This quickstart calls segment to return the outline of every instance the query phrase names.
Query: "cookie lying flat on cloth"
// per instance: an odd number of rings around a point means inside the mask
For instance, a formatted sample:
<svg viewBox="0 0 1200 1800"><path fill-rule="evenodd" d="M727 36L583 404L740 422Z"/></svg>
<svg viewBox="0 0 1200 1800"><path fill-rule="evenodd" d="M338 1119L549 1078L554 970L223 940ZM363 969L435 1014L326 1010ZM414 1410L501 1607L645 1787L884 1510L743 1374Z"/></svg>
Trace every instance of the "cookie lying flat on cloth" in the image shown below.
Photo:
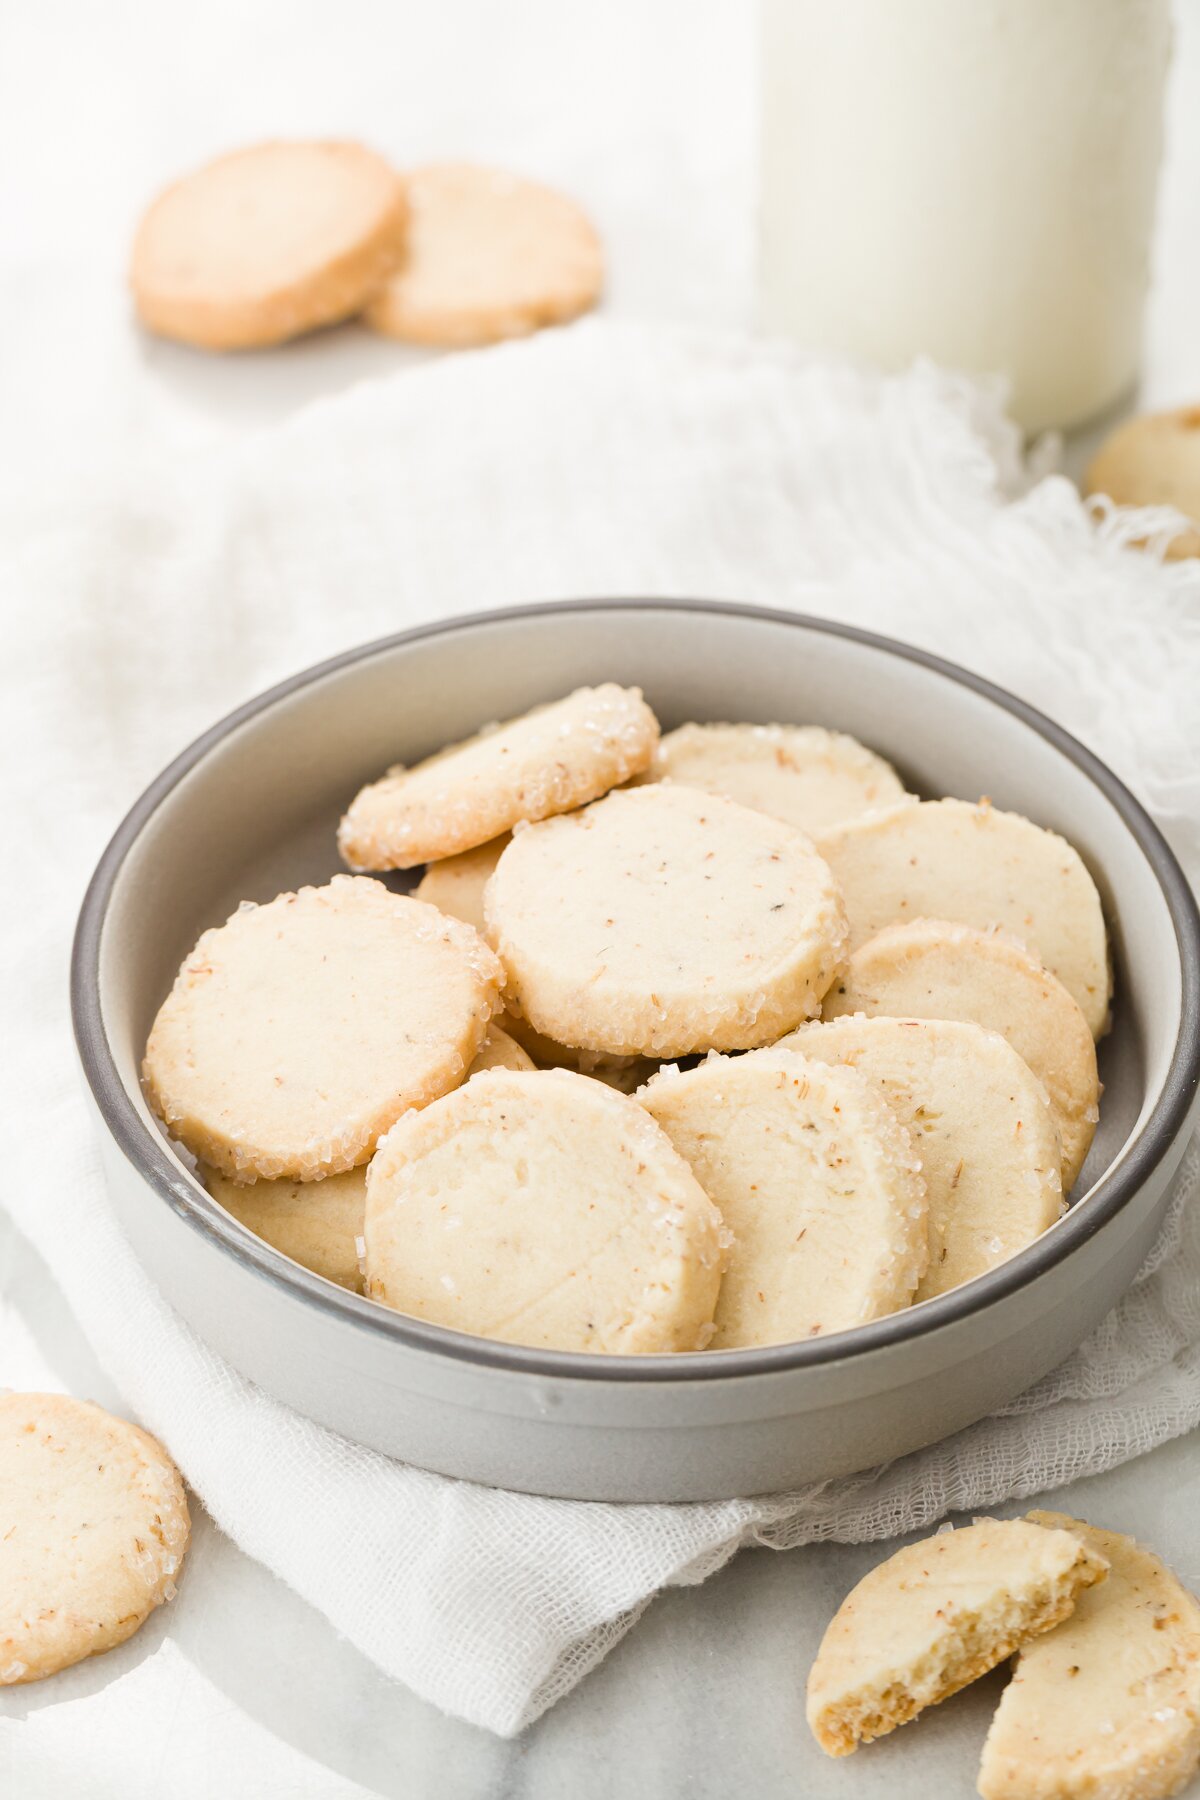
<svg viewBox="0 0 1200 1800"><path fill-rule="evenodd" d="M823 1065L786 1050L763 1049L735 1058L713 1056L686 1073L671 1068L654 1077L637 1097L687 1161L735 1237L735 1247L720 1291L712 1349L791 1342L884 1316L908 1304L928 1260L926 1189L908 1136L875 1086L851 1068Z"/></svg>
<svg viewBox="0 0 1200 1800"><path fill-rule="evenodd" d="M1089 494L1105 494L1122 506L1171 505L1195 522L1191 528L1179 532L1170 540L1165 553L1169 560L1200 556L1200 406L1193 405L1158 414L1135 417L1120 425L1104 443L1086 471L1085 491Z"/></svg>
<svg viewBox="0 0 1200 1800"><path fill-rule="evenodd" d="M130 278L139 317L155 333L203 348L229 350L272 345L358 313L400 261L409 211L403 182L383 160L358 144L346 142L275 142L228 154L171 186L154 201L141 222L133 248Z"/></svg>
<svg viewBox="0 0 1200 1800"><path fill-rule="evenodd" d="M966 1022L926 1019L869 1018L858 1015L803 1027L782 1043L810 1058L849 1064L880 1084L886 1098L909 1133L925 1179L929 1210L929 1266L916 1291L916 1301L928 1299L991 1269L1031 1243L1061 1215L1060 1144L1044 1089L1012 1047L996 1033Z"/></svg>
<svg viewBox="0 0 1200 1800"><path fill-rule="evenodd" d="M817 727L770 725L689 723L662 737L649 772L652 779L668 779L726 797L814 834L879 807L889 807L906 798L904 786L890 765L851 736Z"/></svg>
<svg viewBox="0 0 1200 1800"><path fill-rule="evenodd" d="M727 1242L718 1212L669 1141L639 1105L596 1082L563 1070L520 1074L496 1070L477 1075L455 1093L396 1124L367 1171L367 1293L402 1312L500 1341L590 1352L653 1352L699 1350L709 1341Z"/></svg>
<svg viewBox="0 0 1200 1800"><path fill-rule="evenodd" d="M817 847L829 863L843 891L849 922L851 952L887 925L920 917L944 919L984 928L1000 926L1019 938L1070 991L1097 1037L1107 1023L1110 983L1106 937L1098 892L1077 851L1062 838L1018 815L953 799L898 806L820 834Z"/></svg>
<svg viewBox="0 0 1200 1800"><path fill-rule="evenodd" d="M599 241L588 219L570 199L540 184L502 172L466 164L448 163L416 168L407 177L411 218L404 260L366 310L366 322L377 330L405 341L448 347L494 343L574 318L594 305L602 287L603 261Z"/></svg>
<svg viewBox="0 0 1200 1800"><path fill-rule="evenodd" d="M943 1532L902 1549L872 1570L848 1595L828 1627L808 1679L807 1718L820 1746L831 1756L841 1756L911 1720L925 1708L949 1697L1002 1661L1028 1639L1050 1629L1070 1614L1082 1591L1105 1578L1107 1561L1069 1532L1025 1522L983 1519L963 1529Z"/></svg>
<svg viewBox="0 0 1200 1800"><path fill-rule="evenodd" d="M536 1029L561 1042L608 1053L671 1057L706 1049L743 1049L767 1044L814 1012L842 963L845 928L841 901L832 877L806 837L782 823L722 798L668 783L615 793L585 810L518 831L502 857L484 895L489 934L506 968L513 998Z"/></svg>
<svg viewBox="0 0 1200 1800"><path fill-rule="evenodd" d="M522 821L538 820L582 806L647 767L659 734L656 720L638 690L610 684L584 689L452 746L410 768L397 768L358 793L339 826L339 850L349 866L359 871L413 867L489 843Z"/></svg>
<svg viewBox="0 0 1200 1800"><path fill-rule="evenodd" d="M477 933L425 904L391 893L379 882L337 875L328 886L282 895L263 906L244 906L224 925L205 932L183 966L153 1025L142 1069L150 1102L171 1132L202 1160L235 1179L313 1178L340 1172L367 1160L378 1138L404 1110L424 1105L457 1084L479 1050L498 999L504 971Z"/></svg>
<svg viewBox="0 0 1200 1800"><path fill-rule="evenodd" d="M174 1595L174 1583L188 1544L190 1521L182 1480L165 1451L147 1433L91 1404L64 1394L0 1394L0 1686L36 1680L126 1641L158 1605Z"/></svg>
<svg viewBox="0 0 1200 1800"><path fill-rule="evenodd" d="M1082 1012L1068 991L1020 942L1008 935L937 919L886 927L852 953L847 969L824 998L821 1012L826 1019L857 1013L903 1017L948 1018L974 1022L1002 1034L1045 1086L1061 1140L1063 1189L1068 1193L1078 1176L1095 1132L1100 1091L1094 1040Z"/></svg>
<svg viewBox="0 0 1200 1800"><path fill-rule="evenodd" d="M1103 1585L1081 1596L1073 1614L1051 1634L1022 1647L990 1728L980 1764L979 1793L987 1800L1163 1800L1183 1787L1200 1766L1200 1606L1157 1557L1128 1538L1053 1512L1031 1512L1032 1525L1066 1531L1111 1566Z"/></svg>

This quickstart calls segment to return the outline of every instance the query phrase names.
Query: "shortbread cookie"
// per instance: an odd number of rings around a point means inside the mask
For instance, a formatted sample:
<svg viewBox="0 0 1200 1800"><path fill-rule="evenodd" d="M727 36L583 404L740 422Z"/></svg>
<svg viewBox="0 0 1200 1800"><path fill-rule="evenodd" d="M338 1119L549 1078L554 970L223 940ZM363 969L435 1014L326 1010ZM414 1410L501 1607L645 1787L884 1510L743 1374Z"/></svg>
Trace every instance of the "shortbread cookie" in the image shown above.
<svg viewBox="0 0 1200 1800"><path fill-rule="evenodd" d="M469 924L483 935L486 930L483 906L484 889L510 839L508 833L478 847L430 864L414 891L414 896Z"/></svg>
<svg viewBox="0 0 1200 1800"><path fill-rule="evenodd" d="M887 925L923 917L951 920L985 929L998 925L1016 935L1066 987L1078 1003L1094 1035L1099 1035L1107 1023L1110 983L1106 936L1097 888L1077 852L1063 839L1016 814L998 811L985 801L977 805L949 799L897 806L820 834L817 845L841 886L849 918L851 951Z"/></svg>
<svg viewBox="0 0 1200 1800"><path fill-rule="evenodd" d="M540 1033L516 1011L509 1007L501 1014L503 1033L493 1026L492 1036L508 1035L524 1062L507 1061L506 1067L564 1067L599 1078L629 1094L649 1078L657 1065L647 1059L635 1056L610 1057L561 1044ZM490 843L430 865L415 891L415 896L484 932L483 893L509 838L508 834Z"/></svg>
<svg viewBox="0 0 1200 1800"><path fill-rule="evenodd" d="M532 181L474 165L446 163L417 168L407 177L411 217L405 259L366 310L367 323L389 336L416 343L448 347L494 343L577 317L597 303L603 280L603 259L598 237L584 213L567 197Z"/></svg>
<svg viewBox="0 0 1200 1800"><path fill-rule="evenodd" d="M363 1282L359 1254L365 1208L366 1168L362 1166L318 1181L262 1180L250 1184L233 1182L212 1169L202 1168L201 1176L211 1196L250 1231L284 1255L326 1279L354 1292L362 1292Z"/></svg>
<svg viewBox="0 0 1200 1800"><path fill-rule="evenodd" d="M493 1023L489 1028L481 1048L467 1071L468 1078L489 1069L502 1068L517 1072L531 1071L537 1066L519 1043L505 1030Z"/></svg>
<svg viewBox="0 0 1200 1800"><path fill-rule="evenodd" d="M1066 1531L1111 1565L1105 1583L1081 1596L1073 1613L1051 1634L1022 1647L992 1723L983 1751L978 1790L985 1800L1161 1800L1180 1791L1200 1766L1200 1605L1156 1556L1126 1537L1052 1512L1031 1512L1029 1522L1045 1529Z"/></svg>
<svg viewBox="0 0 1200 1800"><path fill-rule="evenodd" d="M736 1049L762 1046L813 1013L842 964L845 927L841 902L832 877L806 837L777 821L724 799L671 783L617 792L584 811L536 825L515 834L485 892L489 936L500 952L514 1000L535 1028L558 1041L608 1053L672 1057L703 1049Z"/></svg>
<svg viewBox="0 0 1200 1800"><path fill-rule="evenodd" d="M541 820L586 804L647 767L658 739L658 724L639 691L610 684L584 689L446 749L412 768L397 768L359 792L339 825L339 847L344 860L355 870L404 868L454 855L494 840L521 821Z"/></svg>
<svg viewBox="0 0 1200 1800"><path fill-rule="evenodd" d="M876 1081L910 1135L925 1178L929 1210L929 1265L914 1298L920 1302L949 1290L1003 1262L1040 1236L1062 1214L1061 1157L1058 1136L1045 1090L1015 1050L999 1034L967 1022L927 1019L868 1018L858 1015L801 1028L783 1043L810 1058L849 1064Z"/></svg>
<svg viewBox="0 0 1200 1800"><path fill-rule="evenodd" d="M423 903L391 893L379 882L338 875L328 886L280 895L266 906L243 905L223 926L206 931L186 960L150 1032L143 1069L149 1099L164 1123L197 1157L235 1179L315 1178L340 1172L368 1160L380 1135L407 1109L423 1106L458 1083L480 1048L504 978L496 958L475 931Z"/></svg>
<svg viewBox="0 0 1200 1800"><path fill-rule="evenodd" d="M1046 1087L1062 1144L1064 1192L1069 1192L1081 1170L1098 1122L1099 1085L1095 1044L1081 1009L1060 982L1015 937L933 918L885 928L854 951L846 973L836 981L822 1003L823 1018L855 1014L962 1019L1001 1032Z"/></svg>
<svg viewBox="0 0 1200 1800"><path fill-rule="evenodd" d="M830 1756L841 1756L911 1720L928 1706L941 1702L993 1668L1026 1641L1048 1630L1070 1615L1082 1591L1105 1579L1107 1561L1071 1533L1018 1520L982 1519L963 1529L945 1531L903 1548L871 1571L848 1595L828 1627L808 1679L807 1718L819 1744Z"/></svg>
<svg viewBox="0 0 1200 1800"><path fill-rule="evenodd" d="M624 1353L698 1350L709 1341L726 1246L720 1215L674 1148L637 1102L566 1070L519 1073L497 1070L475 1076L460 1090L396 1124L368 1170L366 1229L367 1293L402 1312L493 1339L565 1350Z"/></svg>
<svg viewBox="0 0 1200 1800"><path fill-rule="evenodd" d="M352 142L274 142L229 154L176 182L154 201L138 227L129 276L141 321L158 334L206 349L231 350L272 345L358 313L396 267L404 251L408 212L404 183L380 157Z"/></svg>
<svg viewBox="0 0 1200 1800"><path fill-rule="evenodd" d="M847 734L809 726L691 723L662 737L649 772L654 779L668 779L723 796L782 820L812 834L881 807L889 807L907 798L902 782L888 763Z"/></svg>
<svg viewBox="0 0 1200 1800"><path fill-rule="evenodd" d="M158 1606L170 1598L189 1540L189 1513L181 1477L162 1447L144 1431L90 1403L61 1394L0 1394L0 1686L34 1681L126 1641Z"/></svg>
<svg viewBox="0 0 1200 1800"><path fill-rule="evenodd" d="M712 1349L791 1342L839 1330L894 1312L909 1303L929 1257L925 1188L909 1138L875 1085L849 1067L827 1066L780 1049L761 1049L736 1058L712 1056L685 1073L671 1067L653 1078L637 1097L688 1162L737 1242L721 1287Z"/></svg>
<svg viewBox="0 0 1200 1800"><path fill-rule="evenodd" d="M1158 414L1135 417L1120 425L1104 443L1086 472L1085 491L1089 494L1105 494L1121 506L1172 506L1193 521L1192 528L1179 531L1169 542L1165 555L1172 560L1200 556L1200 406L1193 405Z"/></svg>

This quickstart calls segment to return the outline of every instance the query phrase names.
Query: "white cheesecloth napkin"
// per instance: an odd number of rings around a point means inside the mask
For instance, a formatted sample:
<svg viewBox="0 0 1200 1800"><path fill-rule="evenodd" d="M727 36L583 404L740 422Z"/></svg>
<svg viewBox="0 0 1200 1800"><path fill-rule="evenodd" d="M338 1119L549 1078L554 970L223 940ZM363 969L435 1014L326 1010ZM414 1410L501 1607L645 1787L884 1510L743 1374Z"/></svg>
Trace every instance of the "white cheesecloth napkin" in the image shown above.
<svg viewBox="0 0 1200 1800"><path fill-rule="evenodd" d="M9 1112L1 1202L44 1257L129 1408L166 1442L219 1526L307 1598L380 1667L446 1711L510 1735L565 1693L621 1636L660 1586L702 1580L748 1540L785 1547L823 1538L876 1539L1111 1467L1200 1422L1200 1164L1190 1150L1166 1234L1130 1295L1066 1365L998 1417L882 1470L773 1499L669 1507L584 1505L494 1492L424 1474L348 1443L269 1400L200 1343L150 1284L110 1215L73 1061L65 1002L69 933L86 878L109 833L147 779L194 734L263 685L354 642L454 611L576 595L692 595L796 607L880 629L962 661L1042 707L1104 756L1154 811L1194 877L1200 869L1200 565L1168 566L1124 546L1149 524L1169 533L1170 514L1092 522L1065 479L1024 480L1015 437L994 398L928 367L889 380L740 338L591 323L520 345L452 358L358 388L234 449L113 476L69 526L25 523L3 596L11 690L1 719L6 787L15 800L3 929L11 1023L0 1084Z"/></svg>

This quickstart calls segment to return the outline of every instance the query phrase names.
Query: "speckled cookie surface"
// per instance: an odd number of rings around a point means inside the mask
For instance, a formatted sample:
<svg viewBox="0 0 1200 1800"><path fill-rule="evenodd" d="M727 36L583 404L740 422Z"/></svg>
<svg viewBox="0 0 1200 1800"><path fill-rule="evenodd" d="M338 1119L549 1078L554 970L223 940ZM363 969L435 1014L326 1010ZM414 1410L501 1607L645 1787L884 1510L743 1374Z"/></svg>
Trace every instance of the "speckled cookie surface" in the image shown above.
<svg viewBox="0 0 1200 1800"><path fill-rule="evenodd" d="M0 1685L34 1681L127 1640L161 1602L171 1598L189 1537L189 1515L182 1480L163 1448L145 1432L89 1403L61 1394L0 1394Z"/></svg>
<svg viewBox="0 0 1200 1800"><path fill-rule="evenodd" d="M534 1027L557 1041L607 1053L670 1057L710 1048L727 1050L762 1046L814 1013L842 963L845 929L841 900L829 871L803 833L731 801L671 783L617 792L583 811L516 832L485 892L487 928L508 972L510 993Z"/></svg>
<svg viewBox="0 0 1200 1800"><path fill-rule="evenodd" d="M1165 554L1172 559L1200 556L1200 404L1133 418L1121 424L1103 444L1087 470L1085 489L1090 494L1105 494L1122 506L1171 505L1193 522L1192 527L1179 532L1170 540Z"/></svg>
<svg viewBox="0 0 1200 1800"><path fill-rule="evenodd" d="M151 204L139 227L133 248L130 279L139 316L152 331L199 347L228 350L271 345L357 313L397 266L404 248L408 211L404 183L382 159L358 144L346 142L274 142L228 154L170 186Z"/></svg>
<svg viewBox="0 0 1200 1800"><path fill-rule="evenodd" d="M688 1071L666 1068L637 1097L683 1155L736 1239L718 1301L713 1349L793 1342L884 1316L910 1303L929 1256L925 1190L911 1142L875 1085L849 1067L823 1065L786 1050L762 1049L735 1058L712 1056Z"/></svg>
<svg viewBox="0 0 1200 1800"><path fill-rule="evenodd" d="M987 931L942 920L921 920L888 927L859 947L822 1003L824 1019L853 1013L968 1020L999 1032L1016 1049L1047 1090L1062 1144L1064 1192L1069 1192L1078 1177L1095 1132L1100 1092L1095 1044L1083 1014L1071 995L1018 940L1001 931Z"/></svg>
<svg viewBox="0 0 1200 1800"><path fill-rule="evenodd" d="M813 726L689 723L662 737L649 772L654 779L668 779L726 797L814 834L879 807L892 806L907 797L902 783L889 763L847 734Z"/></svg>
<svg viewBox="0 0 1200 1800"><path fill-rule="evenodd" d="M574 318L596 304L604 278L600 241L585 214L571 199L536 182L471 164L445 163L416 168L406 177L411 215L405 258L366 311L367 323L385 334L408 341L446 347L492 343Z"/></svg>
<svg viewBox="0 0 1200 1800"><path fill-rule="evenodd" d="M264 1180L248 1184L234 1182L208 1168L201 1175L211 1196L254 1234L286 1256L324 1278L355 1293L363 1290L358 1245L364 1227L366 1167L362 1166L318 1181Z"/></svg>
<svg viewBox="0 0 1200 1800"><path fill-rule="evenodd" d="M407 868L489 844L521 821L541 820L586 804L647 767L658 737L658 724L638 690L606 684L579 691L450 747L410 768L397 768L359 792L341 822L338 846L345 861L356 870Z"/></svg>
<svg viewBox="0 0 1200 1800"><path fill-rule="evenodd" d="M1161 1800L1180 1791L1200 1767L1200 1605L1155 1555L1125 1536L1055 1513L1036 1511L1028 1516L1032 1525L1069 1532L1111 1567L1105 1582L1081 1595L1071 1616L1053 1632L1022 1647L992 1723L983 1752L979 1782L982 1800Z"/></svg>
<svg viewBox="0 0 1200 1800"><path fill-rule="evenodd" d="M909 1134L925 1178L929 1208L929 1264L914 1299L927 1300L991 1269L1031 1243L1062 1214L1060 1145L1045 1090L1011 1046L999 1035L974 1024L957 1021L852 1016L804 1027L783 1042L807 1057L847 1063L877 1082Z"/></svg>
<svg viewBox="0 0 1200 1800"><path fill-rule="evenodd" d="M945 1532L904 1547L869 1572L848 1595L828 1627L808 1680L807 1717L818 1743L830 1755L841 1756L907 1722L926 1707L942 1701L1004 1660L1021 1644L1067 1618L1083 1591L1104 1579L1108 1564L1070 1532L1021 1521L982 1519L965 1528Z"/></svg>
<svg viewBox="0 0 1200 1800"><path fill-rule="evenodd" d="M458 1083L476 1055L498 1002L503 970L476 932L423 903L392 894L379 882L339 875L328 885L279 896L268 904L240 908L225 925L205 932L184 964L152 1027L143 1067L147 1096L169 1129L200 1159L235 1179L312 1178L342 1172L368 1159L379 1137L403 1111L426 1104Z"/></svg>
<svg viewBox="0 0 1200 1800"><path fill-rule="evenodd" d="M727 1243L719 1214L673 1146L637 1102L566 1070L519 1073L496 1070L473 1077L462 1089L394 1126L369 1168L367 1187L367 1292L376 1299L414 1316L501 1341L568 1350L623 1353L697 1350L709 1341Z"/></svg>
<svg viewBox="0 0 1200 1800"><path fill-rule="evenodd" d="M818 836L818 847L842 887L849 919L851 951L887 925L923 917L944 919L984 928L999 926L1021 939L1065 986L1080 1007L1094 1035L1099 1035L1107 1023L1110 988L1106 933L1096 886L1077 852L1064 839L1018 815L988 805L947 799L904 805L854 821Z"/></svg>

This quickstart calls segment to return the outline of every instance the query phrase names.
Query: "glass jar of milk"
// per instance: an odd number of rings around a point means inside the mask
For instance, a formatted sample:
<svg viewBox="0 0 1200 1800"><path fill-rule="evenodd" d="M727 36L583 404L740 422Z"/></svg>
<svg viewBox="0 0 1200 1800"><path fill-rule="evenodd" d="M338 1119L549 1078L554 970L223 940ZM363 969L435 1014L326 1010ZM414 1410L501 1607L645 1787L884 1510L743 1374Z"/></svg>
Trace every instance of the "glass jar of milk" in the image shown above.
<svg viewBox="0 0 1200 1800"><path fill-rule="evenodd" d="M948 367L1009 377L1014 415L1027 431L1073 426L1107 408L1135 382L1146 288L1170 38L1169 0L762 0L761 323L810 347L847 352L896 368L922 352Z"/></svg>

